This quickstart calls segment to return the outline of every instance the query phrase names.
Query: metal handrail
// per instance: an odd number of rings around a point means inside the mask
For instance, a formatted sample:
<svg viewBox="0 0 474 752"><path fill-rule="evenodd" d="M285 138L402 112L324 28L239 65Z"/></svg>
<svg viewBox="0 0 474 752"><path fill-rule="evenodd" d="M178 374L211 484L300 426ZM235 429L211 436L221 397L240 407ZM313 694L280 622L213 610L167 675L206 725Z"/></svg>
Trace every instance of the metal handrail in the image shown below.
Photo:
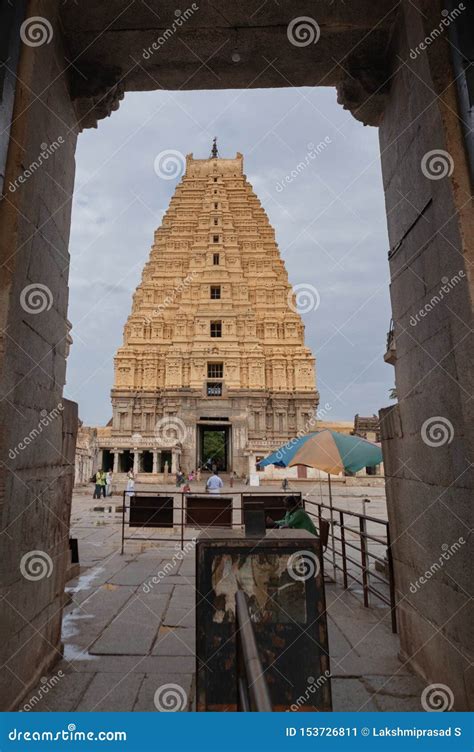
<svg viewBox="0 0 474 752"><path fill-rule="evenodd" d="M326 558L332 565L336 582L336 572L342 572L344 589L349 589L349 579L353 582L359 584L362 588L364 606L369 607L369 594L373 595L390 608L392 632L397 633L396 603L394 573L390 543L389 522L385 520L335 507L331 507L321 502L306 499L307 506L314 506L318 509L316 513L307 508L308 513L317 523L329 517L323 517L323 510L330 515L338 514L339 520L332 519L333 527L337 526L340 531L340 536L330 536L327 549L333 556ZM380 557L369 551L368 545L369 541L386 546L387 558L388 579L369 569L370 559L381 562ZM384 538L367 533L367 522L381 525L385 530ZM372 580L387 586L389 591L388 595L382 593L370 584ZM346 516L358 519L358 527L353 527L345 523ZM346 538L346 533L350 533L359 539L359 548ZM347 553L346 548L360 552L360 562ZM348 563L357 569L349 572ZM356 574L361 574L361 580Z"/></svg>
<svg viewBox="0 0 474 752"><path fill-rule="evenodd" d="M249 612L247 595L242 591L236 591L236 641L237 663L237 676L239 703L239 710L246 712L252 711L261 712L273 712L272 704L268 686L260 658L254 631Z"/></svg>
<svg viewBox="0 0 474 752"><path fill-rule="evenodd" d="M333 512L342 512L353 517L359 518L363 518L367 521L373 522L387 526L389 521L355 512L354 512L334 506L332 506ZM320 507L330 510L331 508L330 506L314 500L304 497L304 501L308 504L314 505Z"/></svg>

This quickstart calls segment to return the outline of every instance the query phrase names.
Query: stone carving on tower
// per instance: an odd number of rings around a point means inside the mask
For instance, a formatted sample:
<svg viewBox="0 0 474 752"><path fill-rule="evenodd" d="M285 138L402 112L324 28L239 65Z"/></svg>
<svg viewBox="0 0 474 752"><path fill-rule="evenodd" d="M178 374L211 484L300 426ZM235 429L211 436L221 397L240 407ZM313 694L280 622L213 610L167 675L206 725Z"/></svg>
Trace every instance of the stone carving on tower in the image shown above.
<svg viewBox="0 0 474 752"><path fill-rule="evenodd" d="M160 449L161 436L155 430L167 418L181 421L186 427L186 441L181 443L181 465L191 470L199 463L199 426L218 419L234 430L228 468L243 473L248 470L248 455L282 443L302 431L317 409L318 395L315 386L315 360L304 340L304 325L292 302L292 289L267 216L243 171L243 157L239 152L234 159L219 158L215 139L209 159L186 158L186 170L155 235L150 254L133 298L132 310L125 324L123 343L115 357L115 379L112 391L113 418L110 442L125 444L131 421L130 408L142 415L138 431L149 449Z"/></svg>

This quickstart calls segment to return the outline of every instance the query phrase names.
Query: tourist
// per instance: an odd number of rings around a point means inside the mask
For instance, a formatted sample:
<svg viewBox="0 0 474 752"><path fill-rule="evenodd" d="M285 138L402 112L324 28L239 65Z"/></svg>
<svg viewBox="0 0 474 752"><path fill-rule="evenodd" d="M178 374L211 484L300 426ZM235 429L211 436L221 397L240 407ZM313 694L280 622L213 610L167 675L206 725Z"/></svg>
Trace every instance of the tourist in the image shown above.
<svg viewBox="0 0 474 752"><path fill-rule="evenodd" d="M196 473L196 479L198 483L201 481L201 469L202 468L198 467Z"/></svg>
<svg viewBox="0 0 474 752"><path fill-rule="evenodd" d="M189 473L188 477L188 481L190 482L194 481L195 477L195 474L194 469Z"/></svg>
<svg viewBox="0 0 474 752"><path fill-rule="evenodd" d="M206 482L206 488L207 492L215 494L219 494L220 490L223 486L223 480L218 476L218 472L216 469Z"/></svg>
<svg viewBox="0 0 474 752"><path fill-rule="evenodd" d="M101 494L105 499L106 495L106 475L105 471L102 470L100 473L100 478L99 482L101 490Z"/></svg>
<svg viewBox="0 0 474 752"><path fill-rule="evenodd" d="M106 474L106 496L109 497L112 495L112 472L110 469Z"/></svg>
<svg viewBox="0 0 474 752"><path fill-rule="evenodd" d="M134 495L135 489L135 476L133 470L134 469L130 469L127 474L127 485L126 494L130 496Z"/></svg>
<svg viewBox="0 0 474 752"><path fill-rule="evenodd" d="M229 479L230 484L230 488L233 488L234 484L234 473L232 470L230 473L230 481Z"/></svg>
<svg viewBox="0 0 474 752"><path fill-rule="evenodd" d="M288 496L285 500L285 504L287 511L283 519L274 522L269 516L266 521L268 527L283 529L281 528L303 529L317 536L317 531L310 517L302 507L299 496Z"/></svg>
<svg viewBox="0 0 474 752"><path fill-rule="evenodd" d="M95 475L95 488L93 496L93 499L100 499L102 494L102 471L98 469Z"/></svg>
<svg viewBox="0 0 474 752"><path fill-rule="evenodd" d="M289 482L287 478L284 478L282 482L282 486L281 486L283 491L287 491L289 487Z"/></svg>

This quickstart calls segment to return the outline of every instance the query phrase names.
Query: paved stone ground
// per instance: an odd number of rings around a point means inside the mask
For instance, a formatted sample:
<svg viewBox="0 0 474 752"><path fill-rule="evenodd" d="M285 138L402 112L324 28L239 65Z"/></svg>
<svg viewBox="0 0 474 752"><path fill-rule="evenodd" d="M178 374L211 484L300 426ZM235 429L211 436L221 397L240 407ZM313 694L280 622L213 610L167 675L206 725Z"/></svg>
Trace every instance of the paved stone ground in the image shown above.
<svg viewBox="0 0 474 752"><path fill-rule="evenodd" d="M128 542L124 556L120 555L120 518L91 511L94 504L89 494L74 495L72 519L72 534L79 539L81 574L68 585L69 604L66 609L63 627L64 656L26 701L37 711L156 711L154 700L156 689L168 684L179 685L181 694L188 699L183 710L193 710L195 692L194 583L194 550L179 560L174 556L178 548L175 538L163 543ZM327 607L334 711L419 711L422 685L397 659L398 639L391 633L387 609L377 608L365 609L356 595L327 582ZM153 588L142 587L167 564L167 573Z"/></svg>

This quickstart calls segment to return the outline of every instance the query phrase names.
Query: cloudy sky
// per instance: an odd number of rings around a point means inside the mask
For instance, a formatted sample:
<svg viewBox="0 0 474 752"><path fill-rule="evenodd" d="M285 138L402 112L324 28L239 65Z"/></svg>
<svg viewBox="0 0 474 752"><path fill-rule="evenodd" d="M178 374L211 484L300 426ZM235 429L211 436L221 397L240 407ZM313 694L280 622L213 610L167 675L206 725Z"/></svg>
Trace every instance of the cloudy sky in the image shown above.
<svg viewBox="0 0 474 752"><path fill-rule="evenodd" d="M301 299L301 306L312 308L302 316L306 327L306 341L317 358L317 385L328 420L352 420L355 413L370 415L389 403L389 390L393 385L393 369L382 360L390 317L387 252L388 244L376 128L364 128L337 104L334 89L289 88L278 90L128 93L119 110L93 130L84 131L79 140L71 238L70 308L73 342L68 362L66 396L78 402L81 419L88 425L102 425L111 418L110 391L113 380L113 355L122 342L123 327L131 307L131 298L149 254L154 230L158 227L178 181L159 178L153 166L158 153L170 149L201 158L208 157L212 139L216 134L221 156L233 157L238 150L244 154L244 170L269 216L292 284L312 286L315 305ZM308 157L310 149L323 143L314 159ZM299 162L305 163L304 169L294 172Z"/></svg>

